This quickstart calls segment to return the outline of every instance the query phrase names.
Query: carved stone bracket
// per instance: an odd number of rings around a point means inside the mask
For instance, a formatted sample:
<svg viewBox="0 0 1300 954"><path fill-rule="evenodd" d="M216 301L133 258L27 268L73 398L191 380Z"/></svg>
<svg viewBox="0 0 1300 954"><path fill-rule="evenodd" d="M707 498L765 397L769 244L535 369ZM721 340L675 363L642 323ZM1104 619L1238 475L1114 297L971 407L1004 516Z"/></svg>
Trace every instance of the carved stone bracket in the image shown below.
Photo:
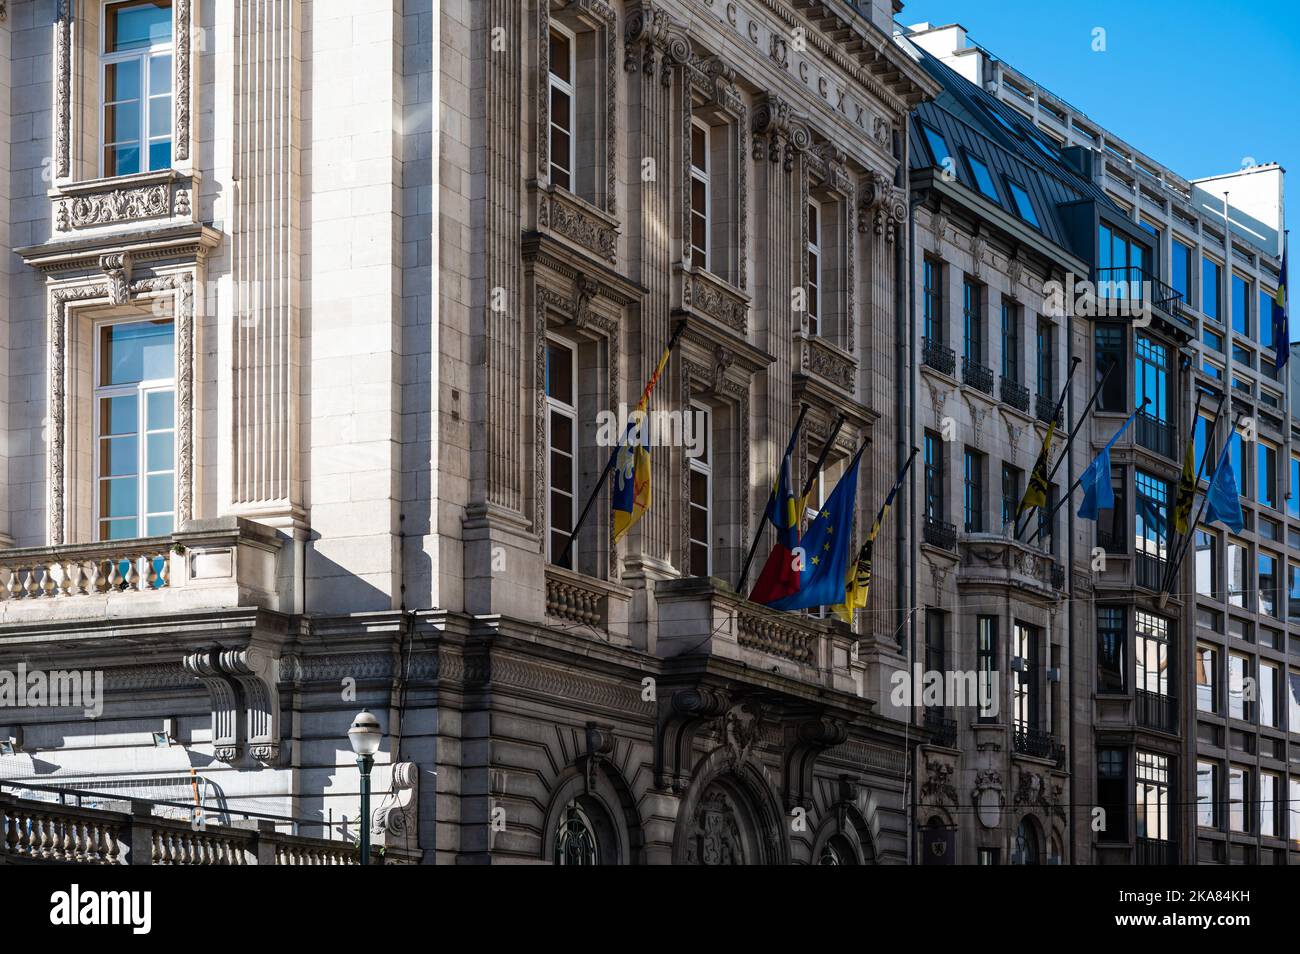
<svg viewBox="0 0 1300 954"><path fill-rule="evenodd" d="M256 760L267 765L275 765L279 762L280 746L279 720L280 710L278 690L277 659L255 647L239 650L228 650L221 653L219 663L222 671L226 673L240 686L245 712L245 732L250 755Z"/></svg>
<svg viewBox="0 0 1300 954"><path fill-rule="evenodd" d="M671 86L672 66L689 62L691 54L690 42L685 26L676 20L650 0L640 0L628 5L624 35L624 69L630 73L639 71L648 79L655 75L657 61L662 85Z"/></svg>
<svg viewBox="0 0 1300 954"><path fill-rule="evenodd" d="M906 220L907 212L905 191L896 186L890 176L877 170L871 170L866 178L859 207L858 230L865 233L869 227L875 235L884 237L890 244L896 240L898 227Z"/></svg>
<svg viewBox="0 0 1300 954"><path fill-rule="evenodd" d="M223 671L219 663L220 653L217 649L192 653L184 657L182 664L184 669L198 679L208 691L210 698L212 725L212 740L215 758L226 763L233 763L240 755L239 734L240 710L236 683Z"/></svg>
<svg viewBox="0 0 1300 954"><path fill-rule="evenodd" d="M670 694L661 693L658 698L654 770L656 787L682 793L689 783L694 763L692 750L696 734L708 722L723 716L731 708L732 702L723 690L707 687L682 688Z"/></svg>
<svg viewBox="0 0 1300 954"><path fill-rule="evenodd" d="M418 821L419 769L415 762L401 762L392 766L392 784L391 799L375 812L372 821L372 832L380 846L411 847L419 843Z"/></svg>
<svg viewBox="0 0 1300 954"><path fill-rule="evenodd" d="M841 720L826 716L794 722L787 722L784 728L783 772L784 780L784 799L787 810L797 807L810 808L813 796L814 773L818 757L825 751L846 741L848 737L847 725Z"/></svg>
<svg viewBox="0 0 1300 954"><path fill-rule="evenodd" d="M601 761L610 759L614 753L615 739L613 725L588 722L585 727L586 741L586 753L579 758L579 767L583 773L587 794L594 794L597 784L597 771Z"/></svg>
<svg viewBox="0 0 1300 954"><path fill-rule="evenodd" d="M775 93L762 93L757 99L752 118L752 157L757 162L766 156L770 162L781 162L783 170L788 173L793 171L796 154L807 151L811 144L811 132L805 121L796 114L791 103Z"/></svg>

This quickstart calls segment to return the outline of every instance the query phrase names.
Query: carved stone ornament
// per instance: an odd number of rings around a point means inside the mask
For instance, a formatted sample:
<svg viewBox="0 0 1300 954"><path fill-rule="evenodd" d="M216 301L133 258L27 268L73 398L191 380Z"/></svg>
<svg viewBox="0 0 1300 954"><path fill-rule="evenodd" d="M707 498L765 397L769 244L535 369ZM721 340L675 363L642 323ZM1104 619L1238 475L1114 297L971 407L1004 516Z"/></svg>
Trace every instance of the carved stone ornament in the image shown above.
<svg viewBox="0 0 1300 954"><path fill-rule="evenodd" d="M723 716L721 722L721 731L726 749L727 762L733 771L737 771L749 758L762 733L763 719L761 707L756 703L741 703L730 708Z"/></svg>
<svg viewBox="0 0 1300 954"><path fill-rule="evenodd" d="M115 189L59 199L56 208L56 230L66 231L102 225L164 217L172 212L169 188L165 183L124 189Z"/></svg>
<svg viewBox="0 0 1300 954"><path fill-rule="evenodd" d="M958 796L952 781L954 767L944 761L933 759L926 762L926 779L922 785L920 794L923 802L929 805L942 807L946 805L956 809L958 805Z"/></svg>
<svg viewBox="0 0 1300 954"><path fill-rule="evenodd" d="M564 237L584 248L611 262L616 260L617 233L613 227L557 194L543 194L539 196L538 217L539 226Z"/></svg>
<svg viewBox="0 0 1300 954"><path fill-rule="evenodd" d="M884 237L888 243L896 240L898 227L906 221L907 213L905 194L903 190L895 186L892 177L878 170L871 170L865 179L859 211L858 226L860 232L865 232L869 224L875 235Z"/></svg>
<svg viewBox="0 0 1300 954"><path fill-rule="evenodd" d="M730 799L722 789L716 787L709 790L701 799L694 818L689 821L691 826L686 858L688 864L715 866L745 864L744 849L736 810Z"/></svg>
<svg viewBox="0 0 1300 954"><path fill-rule="evenodd" d="M997 770L986 770L977 774L971 796L971 801L981 825L990 829L998 827L1001 814L1005 806L1005 797L1001 775Z"/></svg>
<svg viewBox="0 0 1300 954"><path fill-rule="evenodd" d="M108 290L110 303L117 306L125 304L129 298L129 285L131 277L132 259L129 252L116 253L101 255L99 259L99 266L108 278Z"/></svg>
<svg viewBox="0 0 1300 954"><path fill-rule="evenodd" d="M392 788L382 807L375 811L372 821L372 833L376 835L379 844L406 847L418 845L418 827L419 770L415 762L401 762L392 766Z"/></svg>
<svg viewBox="0 0 1300 954"><path fill-rule="evenodd" d="M795 154L805 152L811 144L811 133L805 122L796 115L790 102L776 94L768 92L760 95L756 101L751 122L753 159L757 161L765 156L773 163L780 161L785 172L793 172Z"/></svg>
<svg viewBox="0 0 1300 954"><path fill-rule="evenodd" d="M666 87L671 85L672 66L689 62L691 50L686 28L649 0L642 0L628 12L624 34L624 69L630 73L641 71L648 80L655 75L658 60L660 81Z"/></svg>

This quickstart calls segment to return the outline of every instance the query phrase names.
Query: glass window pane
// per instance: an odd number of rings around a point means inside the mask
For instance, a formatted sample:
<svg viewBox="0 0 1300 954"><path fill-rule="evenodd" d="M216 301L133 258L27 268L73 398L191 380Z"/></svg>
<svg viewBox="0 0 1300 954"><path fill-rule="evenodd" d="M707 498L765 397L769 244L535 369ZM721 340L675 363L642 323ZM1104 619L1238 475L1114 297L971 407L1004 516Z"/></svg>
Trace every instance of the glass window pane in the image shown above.
<svg viewBox="0 0 1300 954"><path fill-rule="evenodd" d="M174 424L174 392L168 391L154 391L147 394L146 428L150 430L158 430L172 428Z"/></svg>
<svg viewBox="0 0 1300 954"><path fill-rule="evenodd" d="M570 418L560 413L552 412L551 423L551 444L553 451L560 452L567 457L573 451L572 426Z"/></svg>
<svg viewBox="0 0 1300 954"><path fill-rule="evenodd" d="M100 539L105 540L113 540L130 539L137 536L137 521L134 516L127 519L100 520Z"/></svg>
<svg viewBox="0 0 1300 954"><path fill-rule="evenodd" d="M174 475L170 472L164 474L147 476L147 512L151 514L160 514L172 512L174 508Z"/></svg>
<svg viewBox="0 0 1300 954"><path fill-rule="evenodd" d="M143 0L139 2L113 4L106 9L106 52L117 52L135 49L143 49L154 45L170 43L172 34L171 0Z"/></svg>
<svg viewBox="0 0 1300 954"><path fill-rule="evenodd" d="M137 383L144 380L165 380L173 378L173 327L171 321L146 321L105 326L102 333L101 348L100 385L111 385Z"/></svg>
<svg viewBox="0 0 1300 954"><path fill-rule="evenodd" d="M174 436L171 431L147 435L147 468L149 472L164 471L171 471L174 467Z"/></svg>
<svg viewBox="0 0 1300 954"><path fill-rule="evenodd" d="M691 164L697 168L705 171L709 168L707 142L708 135L706 129L699 125L692 125L691 134Z"/></svg>
<svg viewBox="0 0 1300 954"><path fill-rule="evenodd" d="M142 94L140 60L133 59L117 63L106 64L103 101L108 104L125 100L138 100Z"/></svg>
<svg viewBox="0 0 1300 954"><path fill-rule="evenodd" d="M132 175L140 172L140 151L137 145L130 146L106 147L104 151L104 173L106 177Z"/></svg>
<svg viewBox="0 0 1300 954"><path fill-rule="evenodd" d="M137 474L139 465L137 437L133 436L128 437L106 438L101 440L100 445L101 450L99 476L112 477Z"/></svg>
<svg viewBox="0 0 1300 954"><path fill-rule="evenodd" d="M168 169L171 165L171 140L152 141L149 146L149 170Z"/></svg>
<svg viewBox="0 0 1300 954"><path fill-rule="evenodd" d="M571 457L563 453L552 453L551 458L551 481L553 487L567 491L572 488L573 474L573 463ZM563 428L555 436L567 441L568 428Z"/></svg>
<svg viewBox="0 0 1300 954"><path fill-rule="evenodd" d="M169 96L157 96L149 99L149 137L159 137L171 135L171 113L172 101ZM151 143L151 153L154 146L163 144L160 142Z"/></svg>
<svg viewBox="0 0 1300 954"><path fill-rule="evenodd" d="M170 54L162 54L151 57L149 63L149 91L151 95L168 94L172 93L172 58Z"/></svg>
<svg viewBox="0 0 1300 954"><path fill-rule="evenodd" d="M134 394L100 399L100 433L104 435L134 434L138 429L137 397Z"/></svg>
<svg viewBox="0 0 1300 954"><path fill-rule="evenodd" d="M137 515L138 497L138 481L136 477L120 477L100 482L100 515L105 518L124 517L133 517Z"/></svg>
<svg viewBox="0 0 1300 954"><path fill-rule="evenodd" d="M174 519L172 515L156 516L148 517L146 523L146 534L149 536L160 536L172 533L174 528Z"/></svg>
<svg viewBox="0 0 1300 954"><path fill-rule="evenodd" d="M104 143L134 143L140 139L140 106L138 100L104 107Z"/></svg>
<svg viewBox="0 0 1300 954"><path fill-rule="evenodd" d="M552 341L547 344L547 365L546 388L547 396L569 405L573 404L573 380L572 369L573 353L571 349L560 343Z"/></svg>

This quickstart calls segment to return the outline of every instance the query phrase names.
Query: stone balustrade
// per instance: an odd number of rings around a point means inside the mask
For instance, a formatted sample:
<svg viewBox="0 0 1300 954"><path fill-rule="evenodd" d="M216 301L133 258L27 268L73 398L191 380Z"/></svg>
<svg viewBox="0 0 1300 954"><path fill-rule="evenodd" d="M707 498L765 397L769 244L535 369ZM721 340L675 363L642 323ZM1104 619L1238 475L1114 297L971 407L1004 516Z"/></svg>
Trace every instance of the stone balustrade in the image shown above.
<svg viewBox="0 0 1300 954"><path fill-rule="evenodd" d="M189 822L151 815L149 803L121 803L126 811L81 807L24 799L0 791L0 865L32 863L41 864L209 866L288 865L358 865L357 847L352 843L277 832L270 821L236 823L228 826L211 825L195 828ZM401 863L394 852L391 858L375 847L375 863Z"/></svg>
<svg viewBox="0 0 1300 954"><path fill-rule="evenodd" d="M593 628L626 639L627 610L631 593L624 587L548 564L545 572L547 617L562 624L576 624Z"/></svg>
<svg viewBox="0 0 1300 954"><path fill-rule="evenodd" d="M165 537L0 550L0 624L90 617L121 616L252 606L279 610L284 597L276 583L282 544L274 530L238 517L188 522L179 532Z"/></svg>

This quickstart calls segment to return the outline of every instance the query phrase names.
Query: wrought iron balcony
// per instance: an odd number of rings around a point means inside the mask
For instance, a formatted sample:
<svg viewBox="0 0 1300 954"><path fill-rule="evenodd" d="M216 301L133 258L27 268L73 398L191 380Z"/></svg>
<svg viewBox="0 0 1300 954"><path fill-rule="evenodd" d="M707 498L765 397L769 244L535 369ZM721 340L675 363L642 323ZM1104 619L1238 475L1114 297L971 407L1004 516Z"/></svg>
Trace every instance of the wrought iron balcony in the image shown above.
<svg viewBox="0 0 1300 954"><path fill-rule="evenodd" d="M1117 533L1099 528L1097 532L1097 543L1107 554L1127 554L1127 536L1121 533Z"/></svg>
<svg viewBox="0 0 1300 954"><path fill-rule="evenodd" d="M947 717L947 710L942 708L926 708L924 716L924 727L932 733L932 740L935 745L951 748L955 746L957 738L957 721Z"/></svg>
<svg viewBox="0 0 1300 954"><path fill-rule="evenodd" d="M933 546L952 551L956 551L956 530L955 525L927 516L924 525L924 541Z"/></svg>
<svg viewBox="0 0 1300 954"><path fill-rule="evenodd" d="M1000 379L999 396L1001 401L1024 413L1029 413L1030 394L1028 388L1002 375Z"/></svg>
<svg viewBox="0 0 1300 954"><path fill-rule="evenodd" d="M1182 312L1183 295L1144 269L1137 266L1115 266L1096 269L1098 308L1104 307L1106 301L1125 302L1132 306L1140 307L1148 299L1151 306L1180 321L1187 322Z"/></svg>
<svg viewBox="0 0 1300 954"><path fill-rule="evenodd" d="M1140 688L1136 690L1136 713L1137 723L1143 727L1172 733L1177 731L1177 714L1176 701L1172 696L1151 692Z"/></svg>
<svg viewBox="0 0 1300 954"><path fill-rule="evenodd" d="M993 391L994 376L992 370L963 356L962 361L962 382L987 394L992 395Z"/></svg>
<svg viewBox="0 0 1300 954"><path fill-rule="evenodd" d="M950 376L954 374L956 365L955 352L942 344L928 339L923 339L923 364Z"/></svg>
<svg viewBox="0 0 1300 954"><path fill-rule="evenodd" d="M1137 586L1154 591L1160 591L1163 585L1167 561L1158 556L1140 550L1136 555L1136 580Z"/></svg>
<svg viewBox="0 0 1300 954"><path fill-rule="evenodd" d="M1035 400L1035 415L1040 422L1051 423L1054 418L1058 428L1063 426L1063 409L1058 410L1056 404L1057 398L1048 395L1038 394Z"/></svg>
<svg viewBox="0 0 1300 954"><path fill-rule="evenodd" d="M1018 725L1014 732L1014 744L1016 752L1033 757L1051 760L1059 766L1063 764L1065 753L1064 746L1050 734L1037 729Z"/></svg>
<svg viewBox="0 0 1300 954"><path fill-rule="evenodd" d="M1175 457L1175 429L1173 425L1144 412L1139 412L1136 421L1136 440L1139 445L1171 459Z"/></svg>
<svg viewBox="0 0 1300 954"><path fill-rule="evenodd" d="M1064 590L1066 583L1066 576L1064 567L1061 564L1053 562L1051 565L1051 582L1054 589L1059 590Z"/></svg>
<svg viewBox="0 0 1300 954"><path fill-rule="evenodd" d="M1177 843L1171 840L1136 838L1136 865L1173 865L1177 863Z"/></svg>

